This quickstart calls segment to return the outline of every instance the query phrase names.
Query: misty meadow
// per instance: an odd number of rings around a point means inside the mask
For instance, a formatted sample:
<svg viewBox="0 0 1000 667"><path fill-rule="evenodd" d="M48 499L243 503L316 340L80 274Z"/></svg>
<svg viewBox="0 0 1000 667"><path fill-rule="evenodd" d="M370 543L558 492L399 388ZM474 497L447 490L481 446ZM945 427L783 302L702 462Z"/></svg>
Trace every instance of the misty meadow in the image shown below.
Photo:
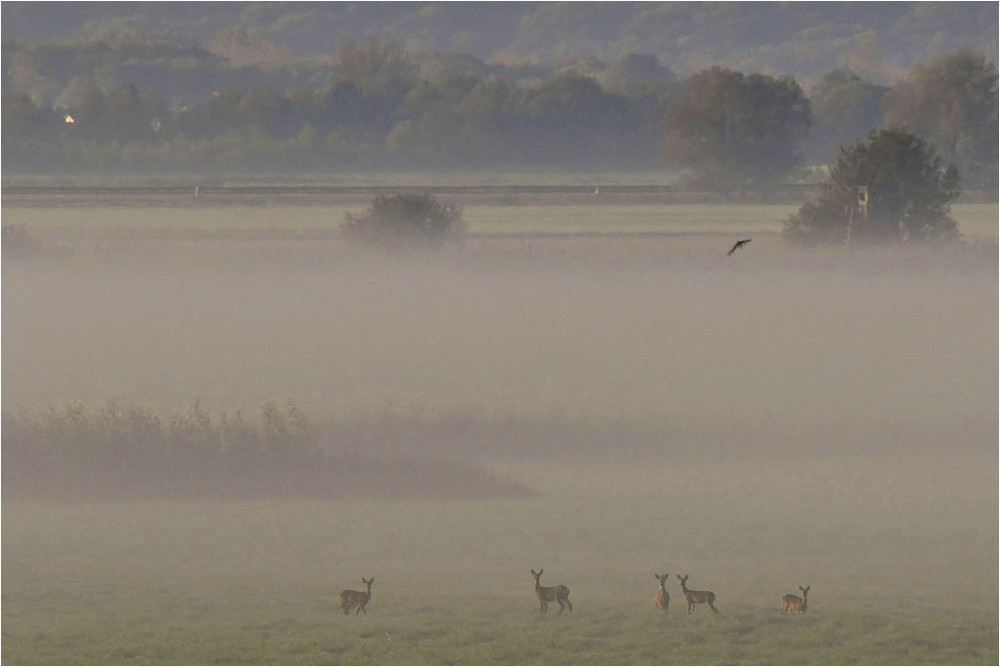
<svg viewBox="0 0 1000 667"><path fill-rule="evenodd" d="M462 244L395 254L357 250L335 232L350 204L340 207L6 208L4 224L24 224L27 238L3 262L4 502L4 661L23 663L866 663L988 663L996 660L997 386L995 205L958 205L952 213L972 234L945 246L800 248L780 239L777 222L795 206L600 205L588 191L560 204L464 205L468 231ZM530 570L543 570L542 586L567 585L573 612L540 614ZM366 590L361 578L374 579L367 614L343 616L336 600L342 589ZM717 616L701 604L688 616L678 576L716 595ZM782 615L781 596L810 586L806 614ZM667 614L654 605L655 573L669 573ZM731 240L751 235L752 243L727 257Z"/></svg>
<svg viewBox="0 0 1000 667"><path fill-rule="evenodd" d="M988 3L2 3L2 660L10 664L996 664L998 659L998 409L997 4Z"/></svg>

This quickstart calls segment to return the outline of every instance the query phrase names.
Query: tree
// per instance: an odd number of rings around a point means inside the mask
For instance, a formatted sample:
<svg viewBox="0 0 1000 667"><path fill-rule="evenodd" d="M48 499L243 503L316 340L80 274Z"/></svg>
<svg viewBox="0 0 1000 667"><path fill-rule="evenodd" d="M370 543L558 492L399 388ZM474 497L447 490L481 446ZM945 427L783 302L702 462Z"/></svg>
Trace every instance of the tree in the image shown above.
<svg viewBox="0 0 1000 667"><path fill-rule="evenodd" d="M813 125L805 142L810 163L823 164L834 160L840 147L854 143L865 138L870 131L882 125L882 101L888 89L862 79L848 69L838 68L826 73L811 92L810 99L813 117Z"/></svg>
<svg viewBox="0 0 1000 667"><path fill-rule="evenodd" d="M248 32L243 26L233 26L218 31L213 37L209 46L210 51L228 59L233 67L243 67L252 66L276 68L288 64L292 59L288 51L279 47L273 43L259 35Z"/></svg>
<svg viewBox="0 0 1000 667"><path fill-rule="evenodd" d="M525 111L534 131L532 138L535 151L534 157L541 162L550 161L558 164L581 159L605 159L616 154L627 120L626 100L619 95L606 93L594 79L569 71L548 78L537 90L531 91L526 99Z"/></svg>
<svg viewBox="0 0 1000 667"><path fill-rule="evenodd" d="M400 194L390 196L380 195L374 199L371 207L358 215L346 212L342 229L349 240L366 245L393 248L409 245L436 245L448 237L459 235L465 231L461 207L451 203L441 203L430 195L416 194Z"/></svg>
<svg viewBox="0 0 1000 667"><path fill-rule="evenodd" d="M128 85L106 98L101 120L105 135L118 138L125 141L150 140L157 134L156 121L161 123L167 112L165 105L156 93L140 93L135 85Z"/></svg>
<svg viewBox="0 0 1000 667"><path fill-rule="evenodd" d="M776 77L758 74L746 75L730 70L716 67L691 76L686 85L686 92L666 113L663 157L668 164L693 169L697 179L707 186L723 189L771 186L801 162L798 144L810 126L810 105L801 88L790 76Z"/></svg>
<svg viewBox="0 0 1000 667"><path fill-rule="evenodd" d="M617 59L596 77L605 90L623 95L628 98L638 98L669 93L676 84L676 75L668 68L660 65L656 56L630 53Z"/></svg>
<svg viewBox="0 0 1000 667"><path fill-rule="evenodd" d="M996 192L998 172L998 73L996 65L971 50L961 50L935 58L929 66L916 65L906 78L889 91L885 100L885 123L906 128L934 144L945 159L959 167L965 183Z"/></svg>
<svg viewBox="0 0 1000 667"><path fill-rule="evenodd" d="M397 121L398 107L418 77L418 68L399 42L380 43L377 37L371 35L364 44L358 44L349 38L342 43L339 54L339 67L342 77L360 91L365 107L364 113L371 128L387 133Z"/></svg>
<svg viewBox="0 0 1000 667"><path fill-rule="evenodd" d="M253 88L240 100L241 108L250 128L261 132L266 136L272 139L287 139L294 136L300 130L301 120L301 115L288 98L271 85L264 85Z"/></svg>
<svg viewBox="0 0 1000 667"><path fill-rule="evenodd" d="M828 181L823 184L819 200L808 202L785 223L784 236L790 240L808 242L844 242L849 232L851 241L883 242L920 241L936 239L948 240L958 236L957 224L949 217L950 205L960 194L958 173L954 166L947 165L923 139L898 128L871 131L867 140L842 148L836 162L832 165ZM857 207L859 187L867 187L867 215L862 215Z"/></svg>

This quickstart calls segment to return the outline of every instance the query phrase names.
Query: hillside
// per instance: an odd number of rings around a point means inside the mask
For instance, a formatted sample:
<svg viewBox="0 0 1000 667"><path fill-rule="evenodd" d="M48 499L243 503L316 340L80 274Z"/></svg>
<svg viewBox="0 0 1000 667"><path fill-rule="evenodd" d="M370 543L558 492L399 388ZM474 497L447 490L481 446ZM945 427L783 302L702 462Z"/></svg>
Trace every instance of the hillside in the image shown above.
<svg viewBox="0 0 1000 667"><path fill-rule="evenodd" d="M53 42L91 37L127 29L191 37L202 45L210 44L219 31L238 26L277 46L291 58L309 58L334 53L345 38L361 39L370 34L403 42L412 50L466 53L486 62L552 64L582 53L607 62L632 52L656 55L662 64L683 75L717 63L740 70L791 74L800 80L810 80L835 67L848 66L866 79L887 84L899 78L914 64L963 47L990 55L997 52L998 7L996 3L961 2L835 3L433 3L54 3L3 2L2 40Z"/></svg>

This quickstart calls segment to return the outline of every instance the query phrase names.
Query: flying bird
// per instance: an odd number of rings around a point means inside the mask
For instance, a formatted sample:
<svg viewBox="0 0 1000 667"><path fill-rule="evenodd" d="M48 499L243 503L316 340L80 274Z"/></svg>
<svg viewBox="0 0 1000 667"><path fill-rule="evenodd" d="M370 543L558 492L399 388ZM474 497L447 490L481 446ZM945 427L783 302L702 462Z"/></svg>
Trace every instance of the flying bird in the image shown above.
<svg viewBox="0 0 1000 667"><path fill-rule="evenodd" d="M747 238L747 239L738 240L729 251L726 256L732 255L736 250L750 242L752 239Z"/></svg>

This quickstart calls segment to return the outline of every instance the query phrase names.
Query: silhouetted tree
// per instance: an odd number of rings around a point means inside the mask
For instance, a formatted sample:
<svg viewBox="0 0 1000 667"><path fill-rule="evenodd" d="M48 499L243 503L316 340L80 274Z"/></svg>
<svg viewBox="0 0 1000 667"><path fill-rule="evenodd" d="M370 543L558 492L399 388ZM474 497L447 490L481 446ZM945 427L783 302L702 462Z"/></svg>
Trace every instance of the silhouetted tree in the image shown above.
<svg viewBox="0 0 1000 667"><path fill-rule="evenodd" d="M380 195L374 199L371 207L360 214L346 213L342 229L349 240L368 245L387 247L398 247L417 244L436 244L448 237L461 234L464 230L461 207L451 203L442 203L430 195L418 194L400 194L390 196Z"/></svg>
<svg viewBox="0 0 1000 667"><path fill-rule="evenodd" d="M617 139L624 133L627 116L625 100L621 96L604 92L594 79L569 71L551 77L536 91L529 91L524 109L533 131L530 136L535 159L541 161L563 162L568 160L612 155L619 147Z"/></svg>
<svg viewBox="0 0 1000 667"><path fill-rule="evenodd" d="M774 77L758 74L745 75L739 72L716 67L694 75L686 82L686 92L666 113L663 157L668 164L693 170L698 181L706 186L724 189L741 188L745 186L767 188L785 176L802 161L798 145L810 126L810 104L799 85L790 77Z"/></svg>
<svg viewBox="0 0 1000 667"><path fill-rule="evenodd" d="M998 172L998 73L996 65L970 50L962 50L935 58L929 66L917 65L887 95L885 101L885 123L906 128L934 144L944 158L959 167L965 183L996 192Z"/></svg>
<svg viewBox="0 0 1000 667"><path fill-rule="evenodd" d="M947 240L958 236L957 224L949 215L950 205L960 194L958 171L953 166L945 164L932 147L919 137L897 128L870 132L868 139L844 148L831 168L829 180L823 184L819 200L807 203L785 223L784 236L791 240L807 242L844 242L850 224L851 241L884 242ZM868 188L867 220L860 217L851 210L857 203L860 186Z"/></svg>
<svg viewBox="0 0 1000 667"><path fill-rule="evenodd" d="M867 137L868 133L882 125L882 101L888 89L862 79L848 69L838 68L826 73L811 92L810 98L813 121L808 137L804 143L811 163L824 164L834 160L840 147L854 143Z"/></svg>
<svg viewBox="0 0 1000 667"><path fill-rule="evenodd" d="M370 127L387 133L398 119L397 109L407 93L416 82L418 70L415 63L407 54L401 44L395 42L381 43L374 35L363 44L359 44L350 39L344 40L339 53L339 65L342 77L359 90L363 100L364 116Z"/></svg>

